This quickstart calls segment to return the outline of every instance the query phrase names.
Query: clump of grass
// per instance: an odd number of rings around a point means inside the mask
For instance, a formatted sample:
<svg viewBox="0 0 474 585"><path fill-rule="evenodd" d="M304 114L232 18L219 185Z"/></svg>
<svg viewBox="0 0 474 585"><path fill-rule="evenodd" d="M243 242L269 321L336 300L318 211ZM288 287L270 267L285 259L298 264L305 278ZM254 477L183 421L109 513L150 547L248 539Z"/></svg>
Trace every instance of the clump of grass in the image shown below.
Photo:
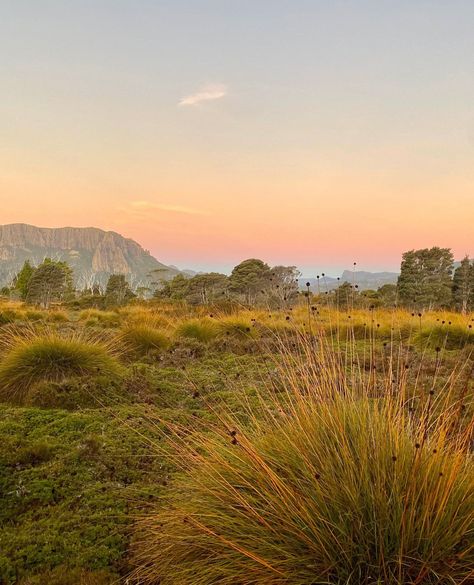
<svg viewBox="0 0 474 585"><path fill-rule="evenodd" d="M416 415L407 406L407 390L401 382L396 392L383 393L356 369L346 372L344 356L321 338L304 340L296 353L278 355L280 376L262 397L258 416L250 413L251 425L243 424L231 413L220 417L219 422L189 436L188 426L170 425L176 448L175 464L182 470L165 505L141 521L136 547L139 566L137 577L141 584L245 585L292 584L335 585L441 585L468 583L474 567L474 460L468 446L473 424L460 425L460 403L451 408L451 387L447 386L442 397L427 394L425 406ZM394 373L386 374L389 383Z"/></svg>
<svg viewBox="0 0 474 585"><path fill-rule="evenodd" d="M0 310L0 325L3 325L15 322L17 320L21 317L21 313L18 311L14 309L10 308L5 308Z"/></svg>
<svg viewBox="0 0 474 585"><path fill-rule="evenodd" d="M226 317L218 320L219 330L221 334L238 338L245 339L256 337L258 332L251 322L242 318L236 317Z"/></svg>
<svg viewBox="0 0 474 585"><path fill-rule="evenodd" d="M45 319L47 315L45 312L39 310L31 309L27 309L25 312L25 317L27 321L40 321Z"/></svg>
<svg viewBox="0 0 474 585"><path fill-rule="evenodd" d="M52 331L38 334L32 333L23 337L13 336L8 343L8 348L0 363L0 399L12 403L23 404L27 402L30 393L36 385L46 382L62 382L73 377L82 377L100 374L113 377L120 373L120 365L107 346L101 342L92 340L88 341L78 338L64 339Z"/></svg>
<svg viewBox="0 0 474 585"><path fill-rule="evenodd" d="M84 321L87 326L92 326L115 327L120 324L120 317L118 313L113 311L104 311L97 309L84 309L79 314L79 320Z"/></svg>
<svg viewBox="0 0 474 585"><path fill-rule="evenodd" d="M132 306L119 309L118 313L123 321L127 324L133 326L142 326L144 325L158 329L168 329L172 324L171 320L166 316L156 311L151 310L139 305L133 306Z"/></svg>
<svg viewBox="0 0 474 585"><path fill-rule="evenodd" d="M437 325L422 329L414 335L414 342L422 347L427 347L434 349L438 347L450 350L461 349L468 345L474 345L474 330L470 329L466 326L461 324L446 324L444 325Z"/></svg>
<svg viewBox="0 0 474 585"><path fill-rule="evenodd" d="M167 509L145 521L144 567L140 574L143 583L243 584L251 582L255 584L298 583L359 585L363 583L424 584L466 582L473 568L474 468L472 461L460 449L450 445L441 435L434 436L417 449L417 439L406 420L386 404L378 404L368 399L319 403L295 410L291 416L256 436L242 436L233 430L226 436L204 442L205 456L194 453L199 461L187 475L178 481Z"/></svg>
<svg viewBox="0 0 474 585"><path fill-rule="evenodd" d="M56 309L57 310L50 311L47 315L47 317L48 321L56 323L66 322L70 319L68 319L68 314L64 311Z"/></svg>
<svg viewBox="0 0 474 585"><path fill-rule="evenodd" d="M163 332L154 328L144 325L136 325L124 328L122 332L121 337L128 349L134 354L142 356L154 351L162 351L167 349L170 345L170 341L167 335Z"/></svg>
<svg viewBox="0 0 474 585"><path fill-rule="evenodd" d="M216 322L209 318L204 318L200 319L191 319L183 322L176 328L176 336L181 337L195 339L202 342L208 342L215 338L219 335L219 328Z"/></svg>

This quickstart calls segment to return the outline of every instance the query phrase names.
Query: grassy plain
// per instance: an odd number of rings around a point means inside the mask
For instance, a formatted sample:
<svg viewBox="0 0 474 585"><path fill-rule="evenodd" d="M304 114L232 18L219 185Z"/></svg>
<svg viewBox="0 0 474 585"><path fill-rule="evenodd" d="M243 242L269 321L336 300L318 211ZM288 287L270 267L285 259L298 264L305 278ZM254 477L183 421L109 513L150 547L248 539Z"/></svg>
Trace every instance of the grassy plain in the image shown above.
<svg viewBox="0 0 474 585"><path fill-rule="evenodd" d="M199 514L199 505L182 496L184 489L199 491L200 480L195 474L191 484L183 483L181 471L189 469L189 451L182 444L198 430L197 452L209 450L209 434L225 441L224 453L216 459L227 461L226 449L235 445L228 425L239 425L239 436L252 427L255 441L245 439L257 455L275 460L282 456L281 437L255 438L255 429L274 422L290 402L298 413L300 437L287 443L287 450L298 450L311 430L309 411L298 407L335 391L352 396L350 404L324 415L337 426L342 411L354 422L348 432L362 423L352 411L355 388L367 400L403 394L403 407L426 426L449 414L450 427L434 422L430 436L448 436L454 420L465 441L472 429L473 391L474 316L446 312L412 313L403 309L341 309L304 301L291 310L249 310L237 307L221 309L152 302L133 304L115 311L55 309L41 312L11 301L0 304L0 442L0 582L5 584L98 585L117 583L142 563L141 582L159 582L149 538L150 522L160 527L159 510L163 507L171 535L177 534L168 506L189 506L188 513ZM194 569L188 558L177 556L183 570L164 579L162 583L306 583L305 577L282 566L277 551L272 549L268 557L283 576L272 580L264 569L268 550L257 551L265 561L247 564L229 557L229 572L235 563L255 580L246 582L241 573L229 573L226 580L211 572L189 580ZM341 520L339 541L346 552L346 583L356 578L351 573L350 529ZM255 459L248 459L229 481L255 480ZM393 433L377 418L378 433L392 437L382 451L386 465L393 455ZM407 435L399 473L409 477L409 439ZM229 494L202 492L209 506ZM431 476L443 462L429 466L429 478L439 492L438 483ZM472 524L465 558L472 561ZM396 572L391 565L385 583L396 583ZM300 566L299 549L285 551ZM294 526L286 523L281 531L294 536ZM283 437L289 435L279 419L277 426ZM307 473L318 474L313 461L306 468ZM370 407L365 403L361 417L370 417ZM326 532L326 547L337 551ZM324 445L323 434L310 440ZM328 573L331 584L344 582ZM255 534L263 542L271 532ZM425 574L417 583L432 583ZM217 469L207 462L211 478ZM242 534L247 525L241 524L234 527ZM444 576L447 566L435 566ZM340 457L352 456L349 447ZM435 497L428 505L441 504ZM158 536L155 546L164 548ZM297 477L304 484L309 478Z"/></svg>

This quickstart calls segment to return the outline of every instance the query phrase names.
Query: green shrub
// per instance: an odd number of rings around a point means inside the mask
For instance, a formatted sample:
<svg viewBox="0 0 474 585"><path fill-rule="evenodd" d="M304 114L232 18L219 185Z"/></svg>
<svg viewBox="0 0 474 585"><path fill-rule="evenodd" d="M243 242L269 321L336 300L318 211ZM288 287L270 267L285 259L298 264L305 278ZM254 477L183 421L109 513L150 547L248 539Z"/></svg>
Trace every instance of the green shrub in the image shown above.
<svg viewBox="0 0 474 585"><path fill-rule="evenodd" d="M203 342L207 342L213 339L219 335L219 326L211 319L202 318L204 319L192 319L184 322L179 325L176 330L176 334L178 337L191 338Z"/></svg>
<svg viewBox="0 0 474 585"><path fill-rule="evenodd" d="M15 403L22 404L26 402L33 388L41 382L63 382L69 378L96 375L116 376L120 370L120 366L116 360L109 352L106 347L98 342L87 342L76 339L65 339L51 333L43 335L14 339L11 343L11 347L0 363L0 399Z"/></svg>
<svg viewBox="0 0 474 585"><path fill-rule="evenodd" d="M158 351L165 350L170 346L170 341L166 334L154 328L143 325L136 325L125 328L122 332L121 337L125 343L126 347L133 353L141 356L146 355L153 351Z"/></svg>
<svg viewBox="0 0 474 585"><path fill-rule="evenodd" d="M217 439L209 436L189 451L189 472L178 479L164 509L143 521L138 553L141 569L137 572L140 583L211 585L277 584L348 585L374 584L409 585L468 583L474 564L473 530L474 516L474 467L472 457L448 442L442 430L422 440L400 412L388 403L367 399L341 398L324 402L309 401L247 434L230 428Z"/></svg>

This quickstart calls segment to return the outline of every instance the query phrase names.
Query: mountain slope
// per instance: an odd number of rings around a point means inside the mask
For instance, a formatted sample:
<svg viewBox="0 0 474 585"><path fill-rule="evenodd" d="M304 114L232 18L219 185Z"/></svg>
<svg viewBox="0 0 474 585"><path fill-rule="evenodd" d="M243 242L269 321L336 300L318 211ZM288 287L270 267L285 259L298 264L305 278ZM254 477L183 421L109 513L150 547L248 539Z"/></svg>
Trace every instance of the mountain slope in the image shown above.
<svg viewBox="0 0 474 585"><path fill-rule="evenodd" d="M133 286L146 285L150 280L150 272L154 270L162 271L160 275L172 276L178 273L177 269L168 267L161 263L132 239L125 238L116 232L106 231L96 228L42 228L24 224L0 225L0 286L9 284L26 259L30 260L32 264L37 265L46 257L66 261L74 270L76 283L79 288L89 287L96 283L103 286L110 274L117 273L125 274Z"/></svg>

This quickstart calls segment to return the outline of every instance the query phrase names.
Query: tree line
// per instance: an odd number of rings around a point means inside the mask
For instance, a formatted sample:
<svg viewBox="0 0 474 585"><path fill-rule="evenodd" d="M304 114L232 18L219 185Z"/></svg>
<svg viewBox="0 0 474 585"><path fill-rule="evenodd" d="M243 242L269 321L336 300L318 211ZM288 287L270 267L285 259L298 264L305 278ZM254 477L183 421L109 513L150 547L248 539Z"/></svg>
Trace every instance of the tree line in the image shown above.
<svg viewBox="0 0 474 585"><path fill-rule="evenodd" d="M401 306L417 309L453 308L465 313L474 310L474 262L466 256L456 268L451 249L435 247L404 252L402 258L400 272L396 285L387 284L376 290L358 291L358 284L343 282L333 290L316 295L311 292L309 284L300 283L301 274L295 266L271 266L259 259L248 259L236 265L229 276L216 272L197 274L191 277L179 274L170 280L159 278L159 274L150 275L151 286L133 291L124 274L113 274L109 278L104 292L97 287L78 291L74 290L72 269L64 262L47 258L35 268L27 260L10 285L2 290L3 295L14 295L28 303L47 308L54 302L70 302L85 306L107 307L123 305L135 298L155 298L204 305L232 302L250 306L263 306L273 308L285 308L294 304L302 296L318 301L325 297L338 307L379 305L384 306Z"/></svg>
<svg viewBox="0 0 474 585"><path fill-rule="evenodd" d="M125 304L136 296L123 274L112 274L109 278L104 292L98 286L78 291L74 288L73 270L66 262L53 260L46 257L37 267L33 266L29 260L25 261L21 269L16 275L9 287L4 287L1 291L3 296L16 298L43 309L48 309L53 303L72 303L77 302L82 306L93 306L104 309L108 306L119 306Z"/></svg>

